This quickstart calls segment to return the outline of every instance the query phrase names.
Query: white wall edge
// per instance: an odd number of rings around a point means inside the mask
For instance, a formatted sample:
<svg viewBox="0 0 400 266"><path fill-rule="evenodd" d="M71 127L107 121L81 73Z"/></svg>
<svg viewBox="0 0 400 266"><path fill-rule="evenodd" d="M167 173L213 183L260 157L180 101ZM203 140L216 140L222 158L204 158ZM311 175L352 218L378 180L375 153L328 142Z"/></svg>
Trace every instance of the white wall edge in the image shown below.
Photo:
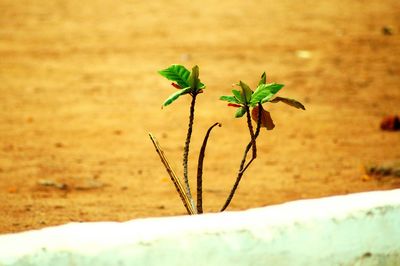
<svg viewBox="0 0 400 266"><path fill-rule="evenodd" d="M74 223L53 227L13 234L0 235L0 265L50 265L203 265L308 265L400 265L400 189L394 190L369 192L315 199L295 201L277 205L237 212L229 212L191 216L139 219L121 223L110 222Z"/></svg>

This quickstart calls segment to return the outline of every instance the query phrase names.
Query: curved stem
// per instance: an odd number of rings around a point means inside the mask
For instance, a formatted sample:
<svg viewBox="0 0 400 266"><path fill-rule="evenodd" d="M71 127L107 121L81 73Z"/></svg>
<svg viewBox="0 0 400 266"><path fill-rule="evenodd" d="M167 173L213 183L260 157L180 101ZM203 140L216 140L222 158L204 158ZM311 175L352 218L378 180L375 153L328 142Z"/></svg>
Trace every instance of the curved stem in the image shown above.
<svg viewBox="0 0 400 266"><path fill-rule="evenodd" d="M229 205L236 191L239 184L244 173L255 158L254 155L254 147L253 150L253 154L252 158L249 163L245 166L244 166L246 161L247 155L253 145L253 143L255 144L257 138L260 132L261 124L261 104L259 104L258 114L257 125L255 133L252 134L252 132L253 126L249 127L250 134L252 138L251 140L246 147L241 163L239 169L237 177L235 182L225 203L221 209L221 212L225 210ZM249 125L249 117L250 119L249 109L246 110L247 114L247 122ZM251 124L251 118L250 120L250 126Z"/></svg>
<svg viewBox="0 0 400 266"><path fill-rule="evenodd" d="M208 130L203 141L203 142L199 155L198 163L197 176L197 209L198 213L203 213L202 202L202 184L203 164L205 156L205 152L209 136L213 128L218 125L220 127L221 127L221 123L214 123Z"/></svg>
<svg viewBox="0 0 400 266"><path fill-rule="evenodd" d="M197 93L194 93L190 95L192 95L192 99L190 107L189 121L187 134L184 148L183 161L183 166L184 180L186 188L186 192L193 206L194 209L194 203L190 188L188 177L188 161L189 149L192 132L194 117L195 105Z"/></svg>

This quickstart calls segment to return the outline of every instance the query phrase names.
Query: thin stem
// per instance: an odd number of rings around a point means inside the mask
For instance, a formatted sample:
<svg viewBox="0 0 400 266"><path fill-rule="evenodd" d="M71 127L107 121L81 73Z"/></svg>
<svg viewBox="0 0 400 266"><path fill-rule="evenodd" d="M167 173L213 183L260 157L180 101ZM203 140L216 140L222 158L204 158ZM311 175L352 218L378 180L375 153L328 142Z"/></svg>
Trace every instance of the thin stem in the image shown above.
<svg viewBox="0 0 400 266"><path fill-rule="evenodd" d="M190 214L196 214L196 211L192 206L189 199L184 191L184 188L181 182L172 169L164 153L155 137L150 133L149 134L150 138L157 152L173 183L189 215Z"/></svg>
<svg viewBox="0 0 400 266"><path fill-rule="evenodd" d="M193 208L195 208L193 198L190 189L189 181L188 176L188 161L189 149L192 132L194 117L196 98L197 94L195 91L192 95L191 93L192 99L190 107L189 121L187 134L185 144L183 158L183 164L184 180L186 188L186 192Z"/></svg>
<svg viewBox="0 0 400 266"><path fill-rule="evenodd" d="M254 134L252 125L250 116L248 111L247 116L247 121L251 137L251 141L250 144L252 147L252 157L245 167L240 171L243 173L244 173L250 165L256 158L257 154L256 143L256 139L255 134ZM260 118L257 119L260 120ZM246 156L247 158L247 153Z"/></svg>
<svg viewBox="0 0 400 266"><path fill-rule="evenodd" d="M257 156L256 141L254 132L251 119L250 111L249 106L246 106L246 113L247 123L249 130L251 138L252 148L252 159L254 160Z"/></svg>
<svg viewBox="0 0 400 266"><path fill-rule="evenodd" d="M258 103L258 110L257 125L255 133L255 138L257 138L260 132L261 126L261 121L262 111L262 107L261 103Z"/></svg>
<svg viewBox="0 0 400 266"><path fill-rule="evenodd" d="M243 172L246 171L246 170L255 158L253 155L250 161L244 168L244 164L247 157L247 155L250 149L253 145L253 139L252 139L249 144L248 144L244 153L244 160L242 160L239 171ZM261 119L262 107L260 103L258 103L258 110L257 125L256 130L254 134L254 142L258 136L260 132L261 126Z"/></svg>
<svg viewBox="0 0 400 266"><path fill-rule="evenodd" d="M242 161L241 161L238 173L236 180L234 184L226 201L221 210L221 212L225 210L229 205L236 191L239 184L244 173L255 158L254 155L254 149L253 151L253 155L251 159L248 164L244 166L246 161L247 155L253 145L253 143L255 144L257 138L260 132L261 124L261 107L259 103L258 108L258 116L257 123L256 132L252 134L252 127L253 126L249 127L250 134L252 139L251 140L246 147L246 148L243 155ZM250 119L249 109L246 110L247 114L247 122L249 125L249 117ZM250 126L251 124L251 118L250 120Z"/></svg>
<svg viewBox="0 0 400 266"><path fill-rule="evenodd" d="M202 184L203 164L205 156L205 152L209 136L213 128L218 125L220 127L221 127L221 123L214 123L208 130L203 141L203 142L199 155L198 163L197 176L197 210L198 214L203 213L202 202Z"/></svg>

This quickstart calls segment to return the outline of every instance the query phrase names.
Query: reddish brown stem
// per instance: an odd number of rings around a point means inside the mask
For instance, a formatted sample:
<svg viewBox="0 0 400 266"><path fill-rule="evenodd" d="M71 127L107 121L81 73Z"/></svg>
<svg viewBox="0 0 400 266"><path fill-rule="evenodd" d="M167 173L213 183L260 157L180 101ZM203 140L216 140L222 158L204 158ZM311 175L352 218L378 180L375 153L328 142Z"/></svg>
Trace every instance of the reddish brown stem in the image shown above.
<svg viewBox="0 0 400 266"><path fill-rule="evenodd" d="M203 164L205 156L205 152L209 136L213 128L218 125L220 127L221 127L221 123L214 123L208 130L203 141L203 142L199 155L198 163L197 176L197 210L199 214L203 213L202 196L202 184Z"/></svg>
<svg viewBox="0 0 400 266"><path fill-rule="evenodd" d="M193 93L192 95L191 93L192 99L190 107L189 122L186 140L185 142L183 158L183 170L185 187L187 195L194 209L194 203L190 188L188 177L188 159L190 142L191 138L194 119L195 106L197 93Z"/></svg>
<svg viewBox="0 0 400 266"><path fill-rule="evenodd" d="M256 131L254 134L253 129L251 122L250 113L248 106L246 111L247 115L247 122L248 124L251 137L251 140L246 147L239 169L237 177L235 182L226 201L221 210L221 212L225 210L229 205L236 191L239 184L244 173L256 157L253 155L256 155L256 149L254 149L256 141L256 139L258 136L260 132L261 124L261 112L260 103L259 106L259 111L258 115ZM253 154L251 159L248 164L244 166L246 161L247 155L250 150L253 146Z"/></svg>

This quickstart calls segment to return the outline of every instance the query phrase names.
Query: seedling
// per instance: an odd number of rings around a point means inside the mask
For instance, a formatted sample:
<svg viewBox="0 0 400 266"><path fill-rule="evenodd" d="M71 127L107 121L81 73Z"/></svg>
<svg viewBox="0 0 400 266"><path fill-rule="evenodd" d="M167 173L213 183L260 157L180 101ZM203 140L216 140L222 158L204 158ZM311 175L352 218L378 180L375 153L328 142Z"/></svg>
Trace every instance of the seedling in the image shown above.
<svg viewBox="0 0 400 266"><path fill-rule="evenodd" d="M175 186L188 213L191 214L203 213L202 198L202 181L203 165L207 143L212 130L216 125L221 126L220 122L213 124L208 130L204 139L199 155L197 171L197 204L195 206L189 183L188 170L188 158L194 119L195 107L197 96L207 87L199 80L199 66L194 66L191 72L181 65L173 65L168 68L158 72L172 82L172 86L179 90L167 98L161 107L166 107L182 96L187 94L192 97L189 112L189 120L187 134L183 154L183 173L184 185L180 180L172 169L163 151L154 136L150 133L150 137L163 163ZM256 141L262 127L272 131L275 126L269 112L263 108L263 104L282 102L296 108L305 110L305 107L299 102L293 99L274 96L283 88L284 84L270 83L266 83L266 75L264 71L262 75L257 87L254 91L245 83L241 80L237 85L240 90L232 90L233 95L229 96L221 96L220 100L227 101L229 106L237 108L235 115L236 118L246 116L246 124L249 130L250 140L245 148L236 178L235 182L221 210L224 211L229 205L245 172L257 156L257 148ZM252 150L251 157L247 164L246 162L250 149ZM256 122L256 127L254 131L252 119Z"/></svg>

